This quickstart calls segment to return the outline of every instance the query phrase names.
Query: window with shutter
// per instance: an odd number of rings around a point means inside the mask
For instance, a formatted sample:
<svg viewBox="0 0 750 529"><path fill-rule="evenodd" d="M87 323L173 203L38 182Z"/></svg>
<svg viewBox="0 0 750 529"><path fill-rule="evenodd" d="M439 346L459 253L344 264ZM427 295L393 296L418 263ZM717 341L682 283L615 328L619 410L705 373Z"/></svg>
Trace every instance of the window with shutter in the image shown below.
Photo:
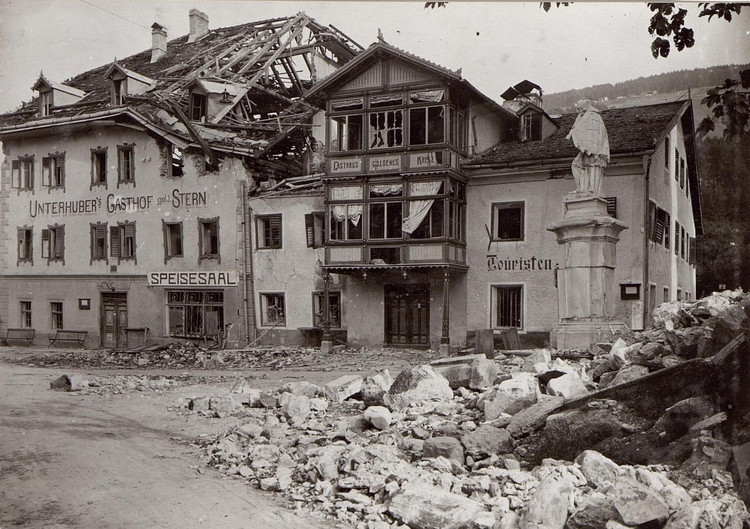
<svg viewBox="0 0 750 529"><path fill-rule="evenodd" d="M122 245L120 251L120 257L123 259L127 259L134 258L136 251L135 228L135 223L124 223L121 225L122 233Z"/></svg>
<svg viewBox="0 0 750 529"><path fill-rule="evenodd" d="M656 213L656 220L653 240L658 244L662 244L664 238L666 215L666 211L660 208L657 208Z"/></svg>
<svg viewBox="0 0 750 529"><path fill-rule="evenodd" d="M42 160L42 187L51 187L51 161L49 157L44 157Z"/></svg>
<svg viewBox="0 0 750 529"><path fill-rule="evenodd" d="M64 260L64 226L60 226L53 229L54 237L54 260Z"/></svg>
<svg viewBox="0 0 750 529"><path fill-rule="evenodd" d="M12 188L17 189L21 188L20 171L20 160L12 160Z"/></svg>
<svg viewBox="0 0 750 529"><path fill-rule="evenodd" d="M110 257L120 257L120 226L110 226Z"/></svg>
<svg viewBox="0 0 750 529"><path fill-rule="evenodd" d="M50 229L42 229L42 241L41 254L42 258L49 259L50 255Z"/></svg>
<svg viewBox="0 0 750 529"><path fill-rule="evenodd" d="M664 246L668 251L670 247L670 236L671 222L671 218L669 213L665 212L664 231Z"/></svg>
<svg viewBox="0 0 750 529"><path fill-rule="evenodd" d="M680 155L679 151L675 148L675 180L678 181L679 179L679 173L680 159Z"/></svg>
<svg viewBox="0 0 750 529"><path fill-rule="evenodd" d="M282 247L282 228L281 223L282 217L279 213L272 215L263 215L256 218L257 222L256 227L257 234L258 248L263 249L278 249Z"/></svg>
<svg viewBox="0 0 750 529"><path fill-rule="evenodd" d="M656 205L654 201L649 201L649 217L648 236L651 241L655 241L656 225Z"/></svg>
<svg viewBox="0 0 750 529"><path fill-rule="evenodd" d="M679 256L680 252L680 227L679 223L675 220L674 242L675 240L674 249L675 255Z"/></svg>
<svg viewBox="0 0 750 529"><path fill-rule="evenodd" d="M91 224L91 261L100 260L107 260L107 247L106 243L107 237L107 225L104 223L97 223L95 224Z"/></svg>
<svg viewBox="0 0 750 529"><path fill-rule="evenodd" d="M689 264L694 265L696 264L697 258L696 238L690 237L689 240Z"/></svg>
<svg viewBox="0 0 750 529"><path fill-rule="evenodd" d="M684 189L685 185L685 167L686 169L685 159L681 159L680 162L680 169L679 167L680 175L680 185L681 189Z"/></svg>
<svg viewBox="0 0 750 529"><path fill-rule="evenodd" d="M315 247L314 235L314 231L313 214L305 214L305 223L306 235L307 247Z"/></svg>

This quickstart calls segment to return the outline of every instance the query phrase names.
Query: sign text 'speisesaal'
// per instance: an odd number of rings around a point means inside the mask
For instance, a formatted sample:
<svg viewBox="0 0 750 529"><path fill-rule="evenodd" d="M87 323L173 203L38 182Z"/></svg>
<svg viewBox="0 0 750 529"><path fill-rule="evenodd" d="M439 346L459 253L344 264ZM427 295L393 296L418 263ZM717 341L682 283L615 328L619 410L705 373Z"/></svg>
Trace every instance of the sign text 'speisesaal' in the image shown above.
<svg viewBox="0 0 750 529"><path fill-rule="evenodd" d="M179 272L149 272L148 277L148 286L182 286L186 287L215 286L236 286L238 283L238 277L236 271L181 271Z"/></svg>

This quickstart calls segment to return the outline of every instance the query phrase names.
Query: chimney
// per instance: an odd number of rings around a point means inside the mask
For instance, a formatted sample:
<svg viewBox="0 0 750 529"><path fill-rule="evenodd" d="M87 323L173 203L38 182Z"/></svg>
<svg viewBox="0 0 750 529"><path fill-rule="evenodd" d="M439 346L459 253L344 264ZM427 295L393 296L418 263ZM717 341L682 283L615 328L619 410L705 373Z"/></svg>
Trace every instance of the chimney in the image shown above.
<svg viewBox="0 0 750 529"><path fill-rule="evenodd" d="M190 43L194 42L209 32L208 21L208 16L204 13L196 9L191 9L189 13L190 27L189 37L187 42Z"/></svg>
<svg viewBox="0 0 750 529"><path fill-rule="evenodd" d="M167 53L167 33L166 28L155 22L151 27L152 29L152 49L151 63L155 63Z"/></svg>

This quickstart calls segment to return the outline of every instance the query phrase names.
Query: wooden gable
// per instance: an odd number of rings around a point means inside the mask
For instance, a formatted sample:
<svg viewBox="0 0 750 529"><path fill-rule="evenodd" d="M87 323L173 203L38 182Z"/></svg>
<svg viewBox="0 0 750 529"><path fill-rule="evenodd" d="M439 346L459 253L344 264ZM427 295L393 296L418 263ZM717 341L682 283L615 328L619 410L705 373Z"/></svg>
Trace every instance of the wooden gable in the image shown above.
<svg viewBox="0 0 750 529"><path fill-rule="evenodd" d="M337 91L354 91L371 89L390 86L400 86L426 82L435 77L422 69L416 67L406 62L395 59L378 60L378 61L349 81L343 84Z"/></svg>

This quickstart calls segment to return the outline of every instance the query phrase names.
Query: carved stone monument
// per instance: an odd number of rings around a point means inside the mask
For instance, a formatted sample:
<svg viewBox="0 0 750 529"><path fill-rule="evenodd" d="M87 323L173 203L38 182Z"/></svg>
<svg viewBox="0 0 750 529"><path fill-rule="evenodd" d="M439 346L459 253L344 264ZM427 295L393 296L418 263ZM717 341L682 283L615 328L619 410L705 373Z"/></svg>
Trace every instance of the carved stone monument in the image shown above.
<svg viewBox="0 0 750 529"><path fill-rule="evenodd" d="M563 201L564 205L563 219L552 224L547 229L555 233L564 251L563 264L557 275L559 324L550 334L551 345L560 349L585 348L592 344L612 337L615 332L625 330L625 324L615 319L615 297L614 272L616 264L616 247L620 232L628 226L607 214L607 202L602 197L602 182L604 168L609 161L609 145L606 129L598 110L589 104L578 102L579 114L568 136L580 152L572 162L572 171L576 184L576 190L567 194Z"/></svg>

